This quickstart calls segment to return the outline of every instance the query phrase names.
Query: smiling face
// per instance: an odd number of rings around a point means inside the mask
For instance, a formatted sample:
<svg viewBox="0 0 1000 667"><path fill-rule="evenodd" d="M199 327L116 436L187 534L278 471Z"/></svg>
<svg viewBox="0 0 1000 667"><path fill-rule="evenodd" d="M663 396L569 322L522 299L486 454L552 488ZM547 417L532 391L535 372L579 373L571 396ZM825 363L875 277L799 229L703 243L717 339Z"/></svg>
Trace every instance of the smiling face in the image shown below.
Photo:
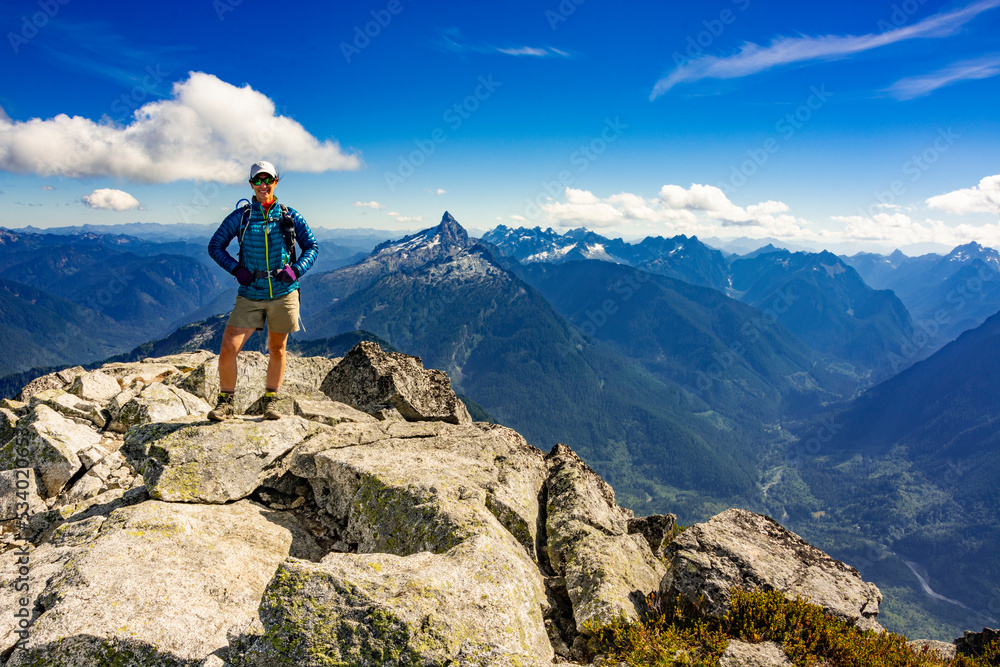
<svg viewBox="0 0 1000 667"><path fill-rule="evenodd" d="M277 185L277 181L274 176L268 174L262 171L257 173L250 182L257 201L263 204L269 203L274 200L274 191Z"/></svg>

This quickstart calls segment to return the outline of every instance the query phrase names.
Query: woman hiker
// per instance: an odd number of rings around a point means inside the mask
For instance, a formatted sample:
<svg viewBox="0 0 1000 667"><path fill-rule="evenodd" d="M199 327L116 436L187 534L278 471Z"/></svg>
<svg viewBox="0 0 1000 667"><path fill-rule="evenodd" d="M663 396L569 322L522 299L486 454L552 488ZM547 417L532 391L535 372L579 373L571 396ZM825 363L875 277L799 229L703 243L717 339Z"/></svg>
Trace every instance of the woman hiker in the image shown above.
<svg viewBox="0 0 1000 667"><path fill-rule="evenodd" d="M240 285L235 304L224 331L219 358L219 376L220 390L216 407L207 414L211 421L224 421L235 416L234 394L237 380L237 355L254 330L262 330L267 322L269 354L262 405L264 419L280 419L276 403L284 372L288 334L299 329L299 279L313 264L318 254L318 245L306 221L295 210L278 203L274 194L278 181L278 172L270 162L260 161L250 166L250 181L254 194L250 204L236 209L225 218L209 243L208 250L213 260L236 278ZM226 249L234 238L239 239L239 258L232 257ZM303 250L296 260L295 243Z"/></svg>

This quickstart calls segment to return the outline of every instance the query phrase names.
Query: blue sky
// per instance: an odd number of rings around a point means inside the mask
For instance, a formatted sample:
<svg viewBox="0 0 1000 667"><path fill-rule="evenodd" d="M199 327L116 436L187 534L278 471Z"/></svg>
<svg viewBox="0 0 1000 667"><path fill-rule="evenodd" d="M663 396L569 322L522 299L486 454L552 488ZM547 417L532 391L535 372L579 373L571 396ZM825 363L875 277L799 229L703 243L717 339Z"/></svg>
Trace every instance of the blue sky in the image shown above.
<svg viewBox="0 0 1000 667"><path fill-rule="evenodd" d="M160 3L12 0L2 14L0 106L0 225L41 227L124 222L217 222L249 191L245 171L254 159L271 159L284 173L277 195L317 226L403 230L431 226L447 209L466 227L483 230L497 226L586 227L610 236L776 237L792 243L837 249L942 248L973 240L1000 247L1000 121L996 113L1000 80L1000 1L791 2L756 0L609 3L597 0L527 1L514 4L388 0L347 3L295 3L292 10L258 0L207 0Z"/></svg>

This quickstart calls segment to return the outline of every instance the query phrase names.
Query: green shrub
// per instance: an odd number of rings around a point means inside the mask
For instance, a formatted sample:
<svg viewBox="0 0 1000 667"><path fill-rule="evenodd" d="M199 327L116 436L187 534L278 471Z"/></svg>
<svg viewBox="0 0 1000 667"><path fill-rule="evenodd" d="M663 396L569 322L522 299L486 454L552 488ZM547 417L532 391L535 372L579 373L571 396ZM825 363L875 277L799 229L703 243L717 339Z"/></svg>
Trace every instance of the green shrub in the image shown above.
<svg viewBox="0 0 1000 667"><path fill-rule="evenodd" d="M780 592L744 591L735 590L729 614L721 618L707 619L699 616L694 606L679 597L670 602L655 594L646 597L646 609L639 621L620 620L590 629L599 651L606 654L612 663L622 662L634 667L671 667L675 666L716 667L729 640L736 639L750 643L770 641L780 644L796 667L1000 667L1000 642L989 643L983 655L975 658L960 656L951 661L942 660L924 651L910 648L905 637L894 634L860 630L851 623L832 617L821 608L802 599L788 600Z"/></svg>

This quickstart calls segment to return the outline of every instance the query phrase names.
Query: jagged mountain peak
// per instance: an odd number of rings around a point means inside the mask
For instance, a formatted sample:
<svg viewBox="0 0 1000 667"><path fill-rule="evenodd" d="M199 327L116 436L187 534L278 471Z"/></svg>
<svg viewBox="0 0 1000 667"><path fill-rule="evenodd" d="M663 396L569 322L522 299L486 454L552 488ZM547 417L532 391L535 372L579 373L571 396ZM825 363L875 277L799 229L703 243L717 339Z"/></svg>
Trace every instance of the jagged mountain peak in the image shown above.
<svg viewBox="0 0 1000 667"><path fill-rule="evenodd" d="M430 251L437 255L444 255L451 254L472 245L467 232L450 213L446 211L438 225L418 232L398 240L389 240L377 246L373 251L371 257L382 256L390 254L422 252Z"/></svg>

